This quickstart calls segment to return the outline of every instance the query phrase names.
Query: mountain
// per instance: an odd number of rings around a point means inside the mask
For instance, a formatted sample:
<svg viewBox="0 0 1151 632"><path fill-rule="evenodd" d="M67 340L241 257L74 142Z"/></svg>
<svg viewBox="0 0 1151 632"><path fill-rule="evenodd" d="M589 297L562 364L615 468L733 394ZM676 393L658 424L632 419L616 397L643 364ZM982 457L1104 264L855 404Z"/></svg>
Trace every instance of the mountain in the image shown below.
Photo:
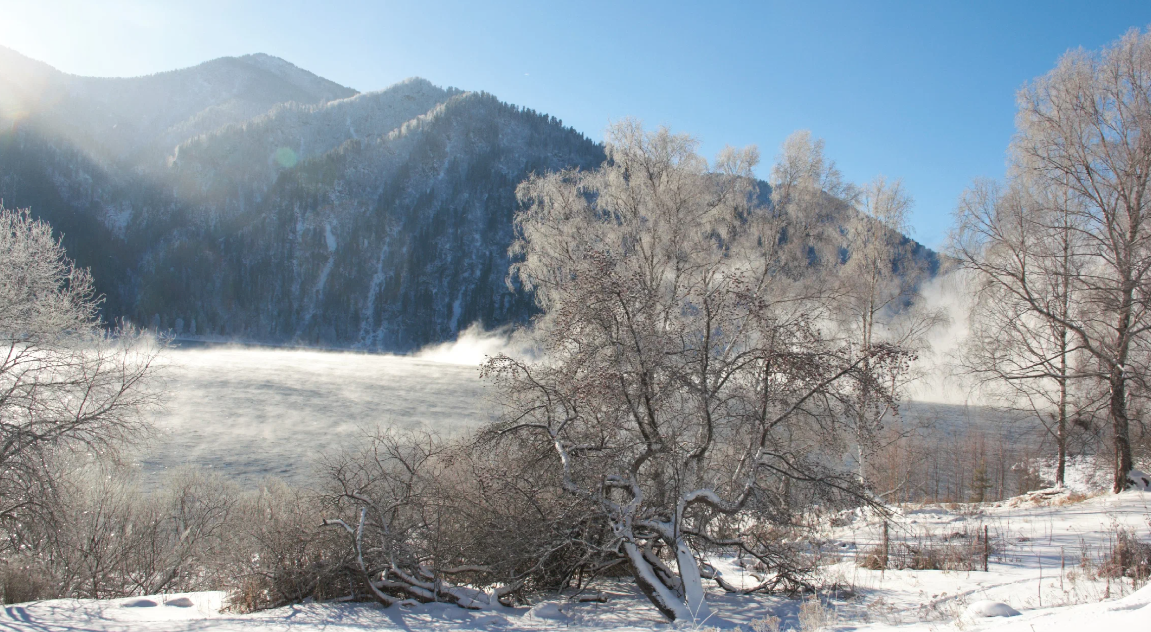
<svg viewBox="0 0 1151 632"><path fill-rule="evenodd" d="M284 102L315 104L354 96L357 92L298 68L283 60L263 54L215 59L191 68L132 78L98 78L69 75L0 46L0 122L23 122L51 131L100 159L129 166L152 165L177 143L229 124L244 122Z"/></svg>
<svg viewBox="0 0 1151 632"><path fill-rule="evenodd" d="M575 166L592 169L604 159L602 148L548 117L505 104L486 94L460 93L384 135L354 138L282 170L268 189L252 198L226 199L182 237L155 247L141 267L148 273L137 294L144 313L155 311L211 331L250 338L336 345L350 343L372 349L407 350L451 338L472 322L498 325L525 319L534 310L527 296L510 292L505 283L517 183L529 173Z"/></svg>
<svg viewBox="0 0 1151 632"><path fill-rule="evenodd" d="M572 167L593 169L605 159L604 148L552 117L501 102L490 94L438 87L418 77L362 95L267 54L217 59L194 67L137 78L90 78L69 75L0 47L0 198L8 207L27 208L51 224L78 265L92 268L108 323L123 320L185 335L395 351L407 351L451 339L474 322L490 327L527 321L536 311L529 296L506 286L516 187L528 174ZM937 265L936 254L919 246L914 255ZM846 216L820 220L844 226ZM770 189L761 182L762 202Z"/></svg>
<svg viewBox="0 0 1151 632"><path fill-rule="evenodd" d="M184 334L401 351L452 338L474 321L491 327L525 320L535 312L528 296L510 291L505 282L517 184L529 173L568 167L595 168L604 158L603 148L552 117L500 102L492 95L440 88L414 78L377 92L360 94L266 55L219 59L191 68L134 79L77 78L0 48L0 197L8 207L29 207L59 230L71 256L94 271L108 321L123 319Z"/></svg>

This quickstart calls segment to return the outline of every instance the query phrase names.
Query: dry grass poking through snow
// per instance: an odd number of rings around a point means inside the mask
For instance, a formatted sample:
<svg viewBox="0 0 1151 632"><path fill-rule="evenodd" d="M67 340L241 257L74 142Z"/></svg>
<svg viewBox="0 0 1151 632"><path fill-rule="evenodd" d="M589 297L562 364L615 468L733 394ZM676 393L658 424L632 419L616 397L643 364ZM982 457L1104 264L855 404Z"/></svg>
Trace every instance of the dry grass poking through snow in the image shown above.
<svg viewBox="0 0 1151 632"><path fill-rule="evenodd" d="M834 530L826 545L838 548L842 561L824 569L829 582L844 583L856 598L837 605L842 620L869 622L873 626L902 626L930 622L957 623L966 605L984 599L1004 602L1022 611L1095 602L1131 595L1151 581L1151 494L1139 492L1094 495L1081 492L1042 490L1001 502L963 505L920 504L899 507L887 526L888 538L884 545L882 518L859 511L849 523Z"/></svg>
<svg viewBox="0 0 1151 632"><path fill-rule="evenodd" d="M1151 576L1151 543L1141 540L1139 535L1133 529L1116 526L1113 541L1109 539L1108 550L1102 562L1096 572L1097 576L1114 579L1129 578L1136 583L1146 583Z"/></svg>

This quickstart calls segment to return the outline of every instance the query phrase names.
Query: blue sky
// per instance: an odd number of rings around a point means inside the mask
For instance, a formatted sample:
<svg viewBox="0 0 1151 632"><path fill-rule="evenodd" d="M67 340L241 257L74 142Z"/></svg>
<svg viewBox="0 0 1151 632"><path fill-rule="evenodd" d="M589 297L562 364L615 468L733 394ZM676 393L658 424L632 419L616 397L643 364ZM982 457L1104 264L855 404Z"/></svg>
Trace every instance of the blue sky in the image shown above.
<svg viewBox="0 0 1151 632"><path fill-rule="evenodd" d="M1067 49L1101 47L1131 28L1151 25L1151 2L930 2L433 2L185 2L0 0L0 43L75 75L130 76L189 66L219 56L266 52L360 91L380 89L409 76L422 76L438 84L491 92L502 99L548 113L598 140L609 122L628 115L698 137L704 154L712 155L725 145L757 144L765 158L759 172L766 177L780 142L795 129L808 129L826 141L828 152L849 179L862 183L880 174L901 178L917 202L912 220L914 237L933 247L943 245L957 197L973 178L1003 176L1005 150L1013 132L1014 93L1025 81L1047 72Z"/></svg>

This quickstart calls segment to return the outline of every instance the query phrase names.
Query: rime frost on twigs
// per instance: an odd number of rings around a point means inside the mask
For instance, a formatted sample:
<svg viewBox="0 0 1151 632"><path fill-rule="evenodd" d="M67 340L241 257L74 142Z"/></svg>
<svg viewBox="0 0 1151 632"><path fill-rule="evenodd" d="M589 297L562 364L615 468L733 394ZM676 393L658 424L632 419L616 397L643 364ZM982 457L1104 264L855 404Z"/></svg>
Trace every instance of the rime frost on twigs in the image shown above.
<svg viewBox="0 0 1151 632"><path fill-rule="evenodd" d="M149 427L141 413L157 402L147 385L158 348L131 331L105 332L97 314L102 298L96 295L90 271L75 266L47 223L33 219L31 212L0 209L0 438L0 524L16 529L12 541L20 541L19 534L37 524L49 524L47 502L59 481L61 458L71 455L111 456L126 442L137 440Z"/></svg>
<svg viewBox="0 0 1151 632"><path fill-rule="evenodd" d="M827 332L828 296L836 295L841 234L831 228L850 191L809 133L790 137L774 170L770 204L763 204L753 173L758 151L726 149L712 165L696 153L695 139L661 129L651 133L630 119L610 128L607 145L608 161L593 172L570 170L532 177L520 185L513 279L532 289L543 312L533 329L545 362L498 355L483 369L496 385L504 416L482 439L496 451L515 445L555 470L556 484L589 512L583 519L612 536L594 544L601 555L621 557L644 596L670 621L702 623L713 616L704 594L705 579L730 592L809 588L814 563L795 543L812 509L870 502L858 475L842 466L848 446L860 439L857 424L895 406L897 385L914 357L899 345L876 337L861 345ZM704 561L704 552L736 551L755 567L756 584L735 586Z"/></svg>

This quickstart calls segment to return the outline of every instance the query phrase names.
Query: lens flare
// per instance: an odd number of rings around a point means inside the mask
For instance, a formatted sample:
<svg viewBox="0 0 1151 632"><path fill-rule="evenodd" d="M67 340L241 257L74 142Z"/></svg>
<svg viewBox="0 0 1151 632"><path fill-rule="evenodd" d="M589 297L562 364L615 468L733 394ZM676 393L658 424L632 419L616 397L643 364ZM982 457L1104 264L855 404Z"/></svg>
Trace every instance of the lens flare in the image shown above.
<svg viewBox="0 0 1151 632"><path fill-rule="evenodd" d="M292 168L297 164L298 160L297 154L291 149L287 147L280 147L275 152L273 157L276 163L285 168Z"/></svg>

